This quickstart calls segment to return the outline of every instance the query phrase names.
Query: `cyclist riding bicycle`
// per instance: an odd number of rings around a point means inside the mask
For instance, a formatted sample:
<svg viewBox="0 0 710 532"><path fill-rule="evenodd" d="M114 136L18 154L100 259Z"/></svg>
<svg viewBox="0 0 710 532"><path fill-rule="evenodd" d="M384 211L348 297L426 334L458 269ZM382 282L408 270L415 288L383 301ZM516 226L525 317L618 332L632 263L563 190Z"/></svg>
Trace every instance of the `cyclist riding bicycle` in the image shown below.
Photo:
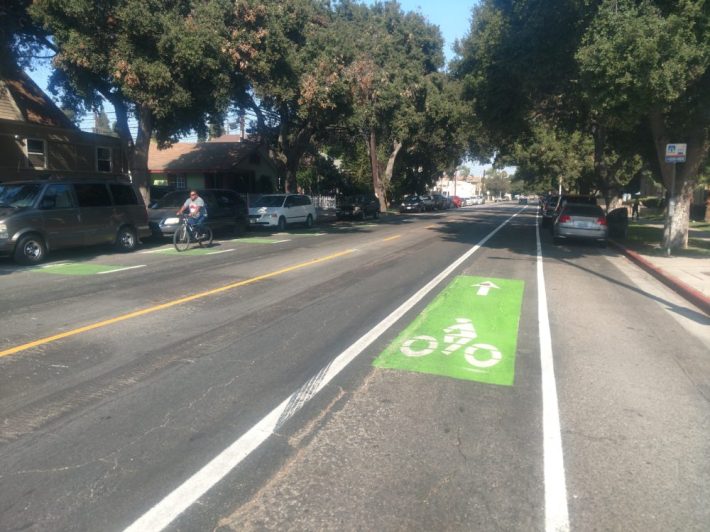
<svg viewBox="0 0 710 532"><path fill-rule="evenodd" d="M192 226L193 230L200 230L202 224L207 217L207 211L205 202L198 194L197 190L191 190L189 197L176 214L180 215L188 209L189 213L188 223Z"/></svg>

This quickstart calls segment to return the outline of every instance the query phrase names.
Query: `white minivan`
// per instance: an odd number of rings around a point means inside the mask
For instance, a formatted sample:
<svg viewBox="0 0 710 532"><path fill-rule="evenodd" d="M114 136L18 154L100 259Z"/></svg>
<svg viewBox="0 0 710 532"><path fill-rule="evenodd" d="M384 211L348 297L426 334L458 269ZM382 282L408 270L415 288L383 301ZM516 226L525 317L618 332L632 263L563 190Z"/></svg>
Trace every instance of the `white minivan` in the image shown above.
<svg viewBox="0 0 710 532"><path fill-rule="evenodd" d="M302 223L310 228L315 222L317 217L316 210L308 196L300 194L268 194L261 197L249 206L249 226L254 227L275 227L281 231L285 229L287 225L295 223Z"/></svg>

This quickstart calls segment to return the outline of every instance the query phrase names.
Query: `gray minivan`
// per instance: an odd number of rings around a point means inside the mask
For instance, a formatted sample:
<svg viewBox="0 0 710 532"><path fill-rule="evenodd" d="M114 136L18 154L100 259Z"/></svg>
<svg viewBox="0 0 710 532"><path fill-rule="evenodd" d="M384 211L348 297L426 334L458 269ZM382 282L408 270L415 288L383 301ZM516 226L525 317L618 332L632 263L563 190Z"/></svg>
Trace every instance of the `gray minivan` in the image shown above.
<svg viewBox="0 0 710 532"><path fill-rule="evenodd" d="M132 251L137 245L139 240L150 235L147 211L143 200L130 183L124 180L99 180L50 178L46 180L0 183L0 256L12 256L17 263L30 264L41 262L49 251L65 248L111 243L121 251Z"/></svg>

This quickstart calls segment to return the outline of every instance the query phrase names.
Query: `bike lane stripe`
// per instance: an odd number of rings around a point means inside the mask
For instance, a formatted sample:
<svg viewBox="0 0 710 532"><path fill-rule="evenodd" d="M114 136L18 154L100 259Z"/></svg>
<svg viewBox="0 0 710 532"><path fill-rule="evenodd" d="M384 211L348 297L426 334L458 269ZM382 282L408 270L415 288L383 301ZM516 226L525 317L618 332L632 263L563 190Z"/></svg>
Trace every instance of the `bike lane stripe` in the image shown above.
<svg viewBox="0 0 710 532"><path fill-rule="evenodd" d="M459 276L449 284L372 364L377 367L432 374L458 379L508 386L514 383L517 340L524 285L524 281L467 276Z"/></svg>
<svg viewBox="0 0 710 532"><path fill-rule="evenodd" d="M358 340L337 356L297 390L289 396L229 446L125 529L124 532L161 531L227 475L282 426L287 421L303 408L317 393L329 383L360 354L475 253L489 240L525 209L521 209L503 222L474 246L458 258Z"/></svg>
<svg viewBox="0 0 710 532"><path fill-rule="evenodd" d="M112 273L129 269L133 269L145 267L147 265L141 265L126 267L115 265L111 265L88 263L57 263L31 269L34 272L38 272L56 275L81 276L104 274Z"/></svg>
<svg viewBox="0 0 710 532"><path fill-rule="evenodd" d="M344 251L308 261L268 273L213 289L177 299L121 315L74 329L9 348L0 351L0 358L66 338L128 320L177 306L184 303L201 299L270 278L317 264L326 262L354 253L353 248Z"/></svg>

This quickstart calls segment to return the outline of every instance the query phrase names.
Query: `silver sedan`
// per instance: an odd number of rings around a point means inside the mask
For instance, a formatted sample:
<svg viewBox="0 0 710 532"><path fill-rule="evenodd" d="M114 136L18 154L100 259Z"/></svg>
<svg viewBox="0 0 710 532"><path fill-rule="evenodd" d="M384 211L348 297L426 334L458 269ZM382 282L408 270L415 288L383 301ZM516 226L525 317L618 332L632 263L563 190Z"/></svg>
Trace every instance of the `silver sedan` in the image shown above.
<svg viewBox="0 0 710 532"><path fill-rule="evenodd" d="M603 210L597 206L586 204L581 204L567 203L561 209L559 214L555 220L553 226L553 240L555 244L559 244L563 239L576 239L595 240L605 247L608 235L608 229L606 217Z"/></svg>

